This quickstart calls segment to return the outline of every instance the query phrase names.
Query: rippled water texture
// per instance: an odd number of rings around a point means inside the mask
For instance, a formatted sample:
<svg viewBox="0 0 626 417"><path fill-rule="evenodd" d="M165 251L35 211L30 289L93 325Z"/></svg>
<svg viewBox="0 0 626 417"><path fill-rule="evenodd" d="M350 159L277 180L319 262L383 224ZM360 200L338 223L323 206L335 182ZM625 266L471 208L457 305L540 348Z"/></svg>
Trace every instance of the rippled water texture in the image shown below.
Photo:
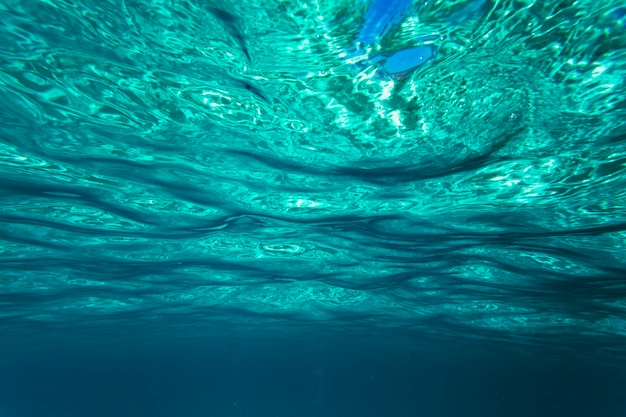
<svg viewBox="0 0 626 417"><path fill-rule="evenodd" d="M417 3L395 0L397 11L374 9L382 4L350 1L146 1L135 0L71 1L3 0L0 4L0 264L0 327L8 339L24 342L43 332L104 338L134 330L168 338L194 334L238 333L301 337L335 333L418 341L428 337L535 351L554 347L611 357L621 354L626 338L626 110L626 21L619 1L458 0Z"/></svg>

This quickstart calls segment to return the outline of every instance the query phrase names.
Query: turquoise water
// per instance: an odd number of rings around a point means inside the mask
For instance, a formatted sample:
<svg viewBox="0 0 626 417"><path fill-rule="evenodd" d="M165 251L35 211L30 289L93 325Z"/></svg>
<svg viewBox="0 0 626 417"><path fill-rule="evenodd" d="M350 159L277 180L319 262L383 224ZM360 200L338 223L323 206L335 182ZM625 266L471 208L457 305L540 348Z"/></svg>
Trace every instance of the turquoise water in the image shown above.
<svg viewBox="0 0 626 417"><path fill-rule="evenodd" d="M425 347L453 341L457 346L482 346L491 351L554 355L566 353L608 362L623 359L626 333L626 9L621 1L577 1L469 0L416 2L290 1L69 1L1 0L0 5L0 325L6 350L56 349L73 344L117 345L152 340L234 337L329 341L339 336L365 342Z"/></svg>

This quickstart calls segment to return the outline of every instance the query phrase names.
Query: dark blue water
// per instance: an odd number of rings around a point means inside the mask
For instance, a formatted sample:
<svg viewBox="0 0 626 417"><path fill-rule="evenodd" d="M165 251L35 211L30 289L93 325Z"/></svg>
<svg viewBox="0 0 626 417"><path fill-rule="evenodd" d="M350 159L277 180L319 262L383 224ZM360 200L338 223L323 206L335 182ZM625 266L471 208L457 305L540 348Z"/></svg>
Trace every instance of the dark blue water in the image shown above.
<svg viewBox="0 0 626 417"><path fill-rule="evenodd" d="M626 416L626 394L626 37L623 1L434 0L430 1L148 1L140 0L72 1L0 0L0 417L146 416L287 417Z"/></svg>

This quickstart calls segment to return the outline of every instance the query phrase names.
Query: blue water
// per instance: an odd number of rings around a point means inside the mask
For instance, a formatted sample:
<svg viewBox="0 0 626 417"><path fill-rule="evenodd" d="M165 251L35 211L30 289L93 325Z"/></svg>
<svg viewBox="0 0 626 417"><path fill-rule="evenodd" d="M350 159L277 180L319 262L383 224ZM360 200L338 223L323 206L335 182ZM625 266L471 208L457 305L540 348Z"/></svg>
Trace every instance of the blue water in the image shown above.
<svg viewBox="0 0 626 417"><path fill-rule="evenodd" d="M625 5L620 1L441 0L437 1L294 1L0 0L0 417L145 416L283 417L626 416L626 47Z"/></svg>

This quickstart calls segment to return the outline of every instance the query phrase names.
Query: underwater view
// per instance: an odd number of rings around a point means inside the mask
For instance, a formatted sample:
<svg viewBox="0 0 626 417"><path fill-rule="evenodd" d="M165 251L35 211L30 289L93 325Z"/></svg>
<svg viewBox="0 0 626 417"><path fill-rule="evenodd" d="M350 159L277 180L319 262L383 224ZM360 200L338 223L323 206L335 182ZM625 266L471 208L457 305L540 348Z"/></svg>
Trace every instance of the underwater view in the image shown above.
<svg viewBox="0 0 626 417"><path fill-rule="evenodd" d="M626 2L615 0L0 0L0 417L517 417L625 417L626 409Z"/></svg>

